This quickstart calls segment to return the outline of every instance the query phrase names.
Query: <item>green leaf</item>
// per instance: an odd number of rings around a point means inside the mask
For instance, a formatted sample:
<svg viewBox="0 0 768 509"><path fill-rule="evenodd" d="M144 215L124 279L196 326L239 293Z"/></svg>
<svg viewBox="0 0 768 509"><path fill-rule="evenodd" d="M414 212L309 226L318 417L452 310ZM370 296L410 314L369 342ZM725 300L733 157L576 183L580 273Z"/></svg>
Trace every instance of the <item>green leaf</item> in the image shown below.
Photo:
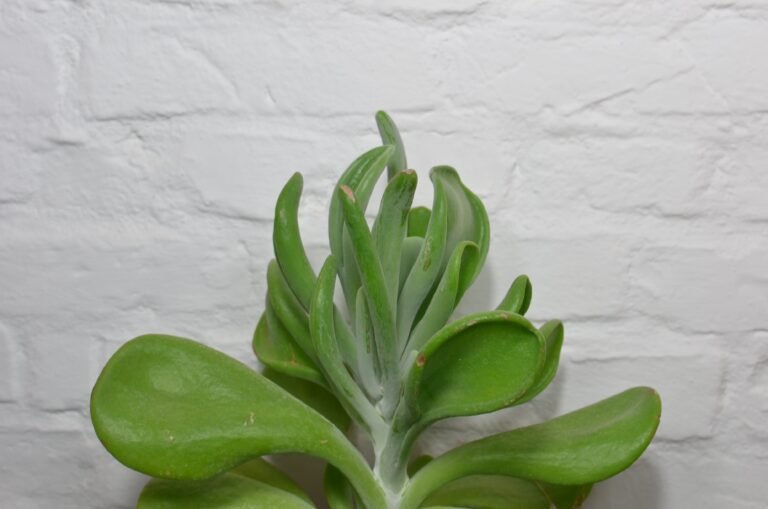
<svg viewBox="0 0 768 509"><path fill-rule="evenodd" d="M398 283L401 255L401 247L406 235L408 212L412 203L417 183L417 177L415 172L409 170L401 172L392 177L387 186L382 197L379 211L371 231L376 251L380 260L384 277L389 293L389 299L391 303L396 302L399 287Z"/></svg>
<svg viewBox="0 0 768 509"><path fill-rule="evenodd" d="M326 500L330 509L353 509L352 497L352 493L348 482L341 472L330 464L325 468L323 483Z"/></svg>
<svg viewBox="0 0 768 509"><path fill-rule="evenodd" d="M532 286L529 279L526 275L521 275L516 278L511 285L506 295L497 308L497 309L519 314L524 316L529 307L532 297Z"/></svg>
<svg viewBox="0 0 768 509"><path fill-rule="evenodd" d="M301 173L295 173L283 188L276 203L273 230L273 244L276 258L282 273L285 277L290 288L301 303L305 310L308 310L316 277L307 257L300 235L297 216L303 184Z"/></svg>
<svg viewBox="0 0 768 509"><path fill-rule="evenodd" d="M458 244L454 250L438 285L429 302L424 314L415 326L411 336L408 349L420 350L431 336L444 326L453 313L461 298L471 282L471 276L480 253L479 247L470 241L465 241Z"/></svg>
<svg viewBox="0 0 768 509"><path fill-rule="evenodd" d="M491 412L511 405L524 395L534 381L544 359L544 341L537 329L521 316L497 311L470 315L450 324L435 334L416 357L410 369L406 390L410 400L415 401L422 426L443 418Z"/></svg>
<svg viewBox="0 0 768 509"><path fill-rule="evenodd" d="M287 492L300 498L311 504L311 500L308 496L298 485L295 481L281 470L267 461L261 458L256 458L240 465L229 473L246 477L263 483Z"/></svg>
<svg viewBox="0 0 768 509"><path fill-rule="evenodd" d="M358 205L356 197L349 187L343 186L338 189L345 221L354 250L354 254L360 273L360 278L365 292L368 314L374 330L374 343L383 384L384 397L391 401L396 399L398 356L394 324L393 309L386 283L383 268L376 252L373 239L362 210Z"/></svg>
<svg viewBox="0 0 768 509"><path fill-rule="evenodd" d="M504 475L553 483L576 485L593 483L615 475L630 466L646 448L655 434L660 419L661 403L658 395L654 390L644 387L637 387L597 403L544 423L499 434L465 444L435 459L418 472L407 488L400 509L414 509L431 493L448 482L471 475Z"/></svg>
<svg viewBox="0 0 768 509"><path fill-rule="evenodd" d="M426 455L420 455L413 459L408 463L407 472L408 476L411 477L428 463L433 460L433 456L424 454Z"/></svg>
<svg viewBox="0 0 768 509"><path fill-rule="evenodd" d="M421 506L429 506L470 507L474 509L549 509L550 505L547 499L534 482L504 476L482 475L475 475L456 480L448 483L427 497Z"/></svg>
<svg viewBox="0 0 768 509"><path fill-rule="evenodd" d="M412 237L410 236L405 238L401 248L401 257L399 275L399 288L401 293L406 279L411 271L418 258L425 240L421 237Z"/></svg>
<svg viewBox="0 0 768 509"><path fill-rule="evenodd" d="M368 201L377 181L386 167L395 150L394 146L382 146L370 150L359 157L351 164L338 181L337 188L346 185L353 191L361 209L365 212ZM339 273L348 308L354 313L356 293L359 286L359 280L355 263L347 255L349 250L347 238L345 242L345 228L340 199L335 191L331 198L329 213L329 241L331 252L336 258L340 266Z"/></svg>
<svg viewBox="0 0 768 509"><path fill-rule="evenodd" d="M412 237L418 237L425 238L431 215L431 209L421 206L419 207L415 207L410 210L408 218L408 231L407 236Z"/></svg>
<svg viewBox="0 0 768 509"><path fill-rule="evenodd" d="M268 265L267 273L268 295L269 303L277 316L294 341L310 359L314 360L315 356L310 338L307 313L289 286L277 262L273 259Z"/></svg>
<svg viewBox="0 0 768 509"><path fill-rule="evenodd" d="M447 201L448 227L448 233L442 266L444 267L453 251L460 242L468 240L474 242L479 248L479 255L474 262L474 266L468 275L468 286L472 283L481 270L487 255L490 239L490 227L487 213L484 206L477 196L464 186L460 179L456 170L448 166L440 166L432 168L430 176L434 183L441 182L445 188Z"/></svg>
<svg viewBox="0 0 768 509"><path fill-rule="evenodd" d="M327 387L324 377L315 364L295 343L274 312L267 298L267 308L260 318L253 336L252 347L254 352L263 364L284 374L310 381L323 387Z"/></svg>
<svg viewBox="0 0 768 509"><path fill-rule="evenodd" d="M558 320L551 320L543 325L540 330L545 340L546 357L543 365L537 376L535 381L526 393L516 404L521 404L530 401L547 388L554 378L557 372L559 363L560 355L564 337L564 330L562 322Z"/></svg>
<svg viewBox="0 0 768 509"><path fill-rule="evenodd" d="M336 426L276 385L241 363L217 351L190 340L171 336L149 335L135 338L124 345L109 359L91 394L91 415L97 435L108 450L126 466L155 477L192 480L208 478L253 458L267 454L294 452L309 454L327 460L342 470L368 504L376 508L383 507L383 496L364 459Z"/></svg>
<svg viewBox="0 0 768 509"><path fill-rule="evenodd" d="M267 368L261 373L267 378L281 387L295 397L315 410L337 426L341 430L345 432L349 427L350 419L348 415L335 396L329 392L323 387L311 382L290 376L284 374L273 369Z"/></svg>
<svg viewBox="0 0 768 509"><path fill-rule="evenodd" d="M444 183L440 180L433 180L434 191L433 206L428 227L418 256L404 282L398 300L396 312L398 351L404 352L409 339L412 327L419 310L431 291L442 270L442 261L446 247L448 223L448 205Z"/></svg>
<svg viewBox="0 0 768 509"><path fill-rule="evenodd" d="M377 426L383 425L380 417L367 399L342 362L336 339L333 309L333 300L337 267L335 259L331 254L326 260L319 274L310 309L310 326L313 342L321 365L340 402L353 419L370 432L376 431Z"/></svg>
<svg viewBox="0 0 768 509"><path fill-rule="evenodd" d="M592 488L592 484L578 485L575 486L554 484L541 482L537 482L536 484L549 501L558 509L579 509L590 493Z"/></svg>
<svg viewBox="0 0 768 509"><path fill-rule="evenodd" d="M385 111L377 111L376 118L377 125L382 141L383 145L391 145L396 148L388 164L388 178L391 179L400 171L407 169L407 161L404 146L398 128L390 116Z"/></svg>
<svg viewBox="0 0 768 509"><path fill-rule="evenodd" d="M157 479L151 480L144 488L137 504L137 509L311 509L315 507L308 501L265 483L239 475L224 474L213 479L202 481L173 481Z"/></svg>

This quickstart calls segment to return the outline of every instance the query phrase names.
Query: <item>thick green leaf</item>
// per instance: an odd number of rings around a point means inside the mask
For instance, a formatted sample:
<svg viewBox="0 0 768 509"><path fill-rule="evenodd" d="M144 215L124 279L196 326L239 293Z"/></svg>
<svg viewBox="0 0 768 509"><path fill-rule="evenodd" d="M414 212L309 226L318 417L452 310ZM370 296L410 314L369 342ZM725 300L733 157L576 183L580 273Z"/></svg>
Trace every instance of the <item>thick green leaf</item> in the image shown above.
<svg viewBox="0 0 768 509"><path fill-rule="evenodd" d="M411 368L408 382L409 396L414 397L422 423L430 423L446 417L485 413L509 406L526 393L533 382L544 360L544 341L537 329L521 316L497 311L491 311L467 316L447 326L435 334L416 357Z"/></svg>
<svg viewBox="0 0 768 509"><path fill-rule="evenodd" d="M442 270L442 262L446 245L448 230L448 206L444 182L438 179L433 181L434 191L433 206L428 227L418 256L404 282L399 297L396 316L397 326L398 350L404 352L416 317L424 301L432 290Z"/></svg>
<svg viewBox="0 0 768 509"><path fill-rule="evenodd" d="M380 417L367 399L342 362L336 339L333 311L333 300L337 267L335 259L332 255L327 258L320 272L310 308L310 328L315 349L320 363L340 402L353 419L370 432L375 432L378 426L383 425Z"/></svg>
<svg viewBox="0 0 768 509"><path fill-rule="evenodd" d="M545 361L533 384L526 393L516 404L522 404L534 398L547 388L554 378L557 372L559 363L560 355L564 337L564 330L562 322L558 320L551 320L543 325L540 330L545 339L546 357Z"/></svg>
<svg viewBox="0 0 768 509"><path fill-rule="evenodd" d="M470 507L474 509L549 509L550 505L547 499L534 482L504 476L476 475L459 479L446 484L432 494L423 502L422 506L429 506Z"/></svg>
<svg viewBox="0 0 768 509"><path fill-rule="evenodd" d="M405 238L401 248L401 257L399 275L399 288L401 292L407 278L418 258L425 240L421 237L414 237L410 236Z"/></svg>
<svg viewBox="0 0 768 509"><path fill-rule="evenodd" d="M431 336L444 326L453 313L467 287L471 284L472 273L480 253L478 246L470 241L463 241L456 246L439 283L429 302L428 306L412 332L408 348L414 350L420 350Z"/></svg>
<svg viewBox="0 0 768 509"><path fill-rule="evenodd" d="M305 453L327 460L342 470L368 504L376 508L384 506L381 491L376 484L364 459L336 426L276 385L241 363L219 352L191 340L169 336L149 335L135 338L121 347L108 362L94 387L91 398L91 415L97 435L108 450L125 465L152 476L174 479L204 479L225 471L249 459L267 454L292 452Z"/></svg>
<svg viewBox="0 0 768 509"><path fill-rule="evenodd" d="M307 312L292 291L285 278L277 262L273 259L268 265L267 273L268 295L269 303L277 316L294 341L304 352L310 358L314 360L315 357L309 332Z"/></svg>
<svg viewBox="0 0 768 509"><path fill-rule="evenodd" d="M354 316L354 309L356 294L360 284L356 263L350 255L351 249L344 222L341 203L338 195L335 191L331 198L329 213L329 241L331 252L336 258L340 266L339 273L345 298L350 311ZM377 182L396 149L392 146L382 146L373 149L360 156L352 163L339 180L337 187L344 185L350 188L355 195L360 208L364 213L371 194Z"/></svg>
<svg viewBox="0 0 768 509"><path fill-rule="evenodd" d="M388 164L388 178L391 179L400 171L407 169L407 161L404 146L398 128L390 116L385 111L378 111L376 114L376 120L381 139L384 145L391 145L396 148Z"/></svg>
<svg viewBox="0 0 768 509"><path fill-rule="evenodd" d="M350 418L335 396L322 387L302 379L287 375L270 368L266 368L262 374L267 378L281 387L295 397L315 410L337 426L340 430L345 431L349 428Z"/></svg>
<svg viewBox="0 0 768 509"><path fill-rule="evenodd" d="M480 272L488 252L490 239L490 227L486 210L479 198L463 185L455 169L448 166L440 166L432 168L430 176L434 183L441 182L446 190L448 221L448 233L442 266L444 267L453 251L460 242L468 240L474 242L479 248L479 254L474 262L474 266L467 276L469 286Z"/></svg>
<svg viewBox="0 0 768 509"><path fill-rule="evenodd" d="M412 208L408 217L408 231L407 235L410 237L418 237L425 238L431 215L431 209L421 206Z"/></svg>
<svg viewBox="0 0 768 509"><path fill-rule="evenodd" d="M316 277L306 255L300 234L297 215L303 184L301 173L295 173L282 190L277 200L275 210L275 219L273 227L273 244L276 258L282 273L291 289L301 303L305 310L308 310Z"/></svg>
<svg viewBox="0 0 768 509"><path fill-rule="evenodd" d="M315 364L295 343L272 309L267 298L267 308L260 318L253 336L252 345L254 352L262 363L281 373L313 382L323 387L327 387L324 377Z"/></svg>
<svg viewBox="0 0 768 509"><path fill-rule="evenodd" d="M310 509L315 508L309 501L265 483L239 475L224 474L209 480L199 481L173 481L157 479L151 480L143 490L137 505L137 509Z"/></svg>
<svg viewBox="0 0 768 509"><path fill-rule="evenodd" d="M323 483L326 500L330 509L353 509L353 495L348 482L341 472L331 465L327 465L324 475Z"/></svg>
<svg viewBox="0 0 768 509"><path fill-rule="evenodd" d="M615 475L630 466L646 448L655 434L660 419L661 403L658 395L654 390L639 386L600 402L544 423L499 434L462 445L429 463L415 475L405 493L400 509L412 509L418 506L428 495L449 482L470 475L505 475L559 484L579 485L593 483Z"/></svg>
<svg viewBox="0 0 768 509"><path fill-rule="evenodd" d="M367 297L365 293L365 289L361 287L358 291L356 301L355 332L358 343L357 350L358 365L357 374L358 380L371 401L378 401L381 396L380 373L378 373L378 363L376 357L374 342L374 332L367 306Z"/></svg>
<svg viewBox="0 0 768 509"><path fill-rule="evenodd" d="M292 494L302 499L311 504L311 500L308 496L298 485L295 481L281 470L267 461L261 458L256 458L240 465L229 473L243 476L269 485Z"/></svg>
<svg viewBox="0 0 768 509"><path fill-rule="evenodd" d="M396 398L398 357L393 310L382 266L376 252L373 239L362 210L358 205L356 197L349 187L343 185L338 191L347 228L352 243L362 285L365 291L367 310L374 332L374 343L383 384L384 397L393 402Z"/></svg>
<svg viewBox="0 0 768 509"><path fill-rule="evenodd" d="M392 177L387 186L382 197L379 211L371 231L376 251L380 260L384 277L389 293L389 299L391 303L396 302L399 287L398 283L401 255L401 247L406 235L408 212L412 203L417 183L417 177L415 172L409 170L401 172Z"/></svg>
<svg viewBox="0 0 768 509"><path fill-rule="evenodd" d="M526 275L521 275L514 280L504 298L497 308L497 309L519 314L524 316L529 307L532 297L532 286L529 279Z"/></svg>

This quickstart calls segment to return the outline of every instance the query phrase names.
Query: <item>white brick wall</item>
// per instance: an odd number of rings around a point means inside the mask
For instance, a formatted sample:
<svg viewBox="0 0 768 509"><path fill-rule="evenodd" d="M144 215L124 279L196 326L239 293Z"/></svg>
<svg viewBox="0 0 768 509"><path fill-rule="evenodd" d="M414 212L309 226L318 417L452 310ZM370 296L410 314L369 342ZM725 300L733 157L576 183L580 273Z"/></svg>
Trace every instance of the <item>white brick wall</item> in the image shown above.
<svg viewBox="0 0 768 509"><path fill-rule="evenodd" d="M120 343L142 332L161 331L198 338L250 363L249 337L262 306L273 202L282 183L297 169L307 176L302 225L313 256L319 260L324 250L324 215L331 184L349 161L376 142L372 113L387 108L401 126L413 166L422 171L437 163L453 163L489 206L494 234L488 267L462 306L464 310L493 307L515 275L528 272L534 284L533 319L564 318L567 338L561 374L551 389L530 406L477 420L461 419L441 424L422 441L421 448L438 452L468 437L550 417L639 383L657 386L666 404L658 439L635 468L599 486L586 507L608 509L760 509L768 505L768 121L768 3L762 0L701 1L557 0L506 2L499 0L309 2L298 0L1 0L0 15L0 506L11 509L131 508L144 478L118 465L97 443L88 419L88 392L104 362Z"/></svg>

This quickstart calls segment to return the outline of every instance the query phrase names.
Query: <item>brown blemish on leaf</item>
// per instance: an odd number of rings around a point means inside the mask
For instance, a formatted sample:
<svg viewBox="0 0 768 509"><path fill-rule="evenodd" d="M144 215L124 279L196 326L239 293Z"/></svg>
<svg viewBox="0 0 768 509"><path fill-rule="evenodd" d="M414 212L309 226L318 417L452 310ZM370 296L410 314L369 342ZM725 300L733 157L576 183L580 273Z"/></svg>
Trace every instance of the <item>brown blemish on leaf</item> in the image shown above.
<svg viewBox="0 0 768 509"><path fill-rule="evenodd" d="M425 365L426 361L426 359L424 355L422 354L417 355L416 364L418 367L422 367Z"/></svg>
<svg viewBox="0 0 768 509"><path fill-rule="evenodd" d="M356 201L354 194L354 193L350 187L345 184L344 184L340 186L340 188L349 198L353 203Z"/></svg>

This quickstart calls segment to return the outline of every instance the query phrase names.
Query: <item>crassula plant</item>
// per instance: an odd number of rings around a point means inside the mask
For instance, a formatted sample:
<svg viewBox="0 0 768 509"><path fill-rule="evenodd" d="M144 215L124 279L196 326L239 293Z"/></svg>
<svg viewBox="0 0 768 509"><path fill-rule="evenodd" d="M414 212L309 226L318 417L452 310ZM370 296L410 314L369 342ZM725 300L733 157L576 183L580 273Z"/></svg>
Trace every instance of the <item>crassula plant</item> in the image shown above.
<svg viewBox="0 0 768 509"><path fill-rule="evenodd" d="M531 300L531 284L526 276L516 278L498 308L451 320L457 305L480 271L489 249L489 222L483 203L463 185L455 169L440 165L429 172L435 194L431 208L412 206L418 176L408 168L401 138L392 120L382 111L376 117L383 144L357 158L342 175L331 197L328 228L330 253L318 273L312 268L301 242L297 218L303 178L298 173L289 180L277 199L273 238L275 258L268 266L266 303L253 337L253 349L265 368L262 373L193 340L155 334L138 337L124 344L107 363L92 392L91 413L96 433L106 448L123 464L157 479L149 481L138 502L139 509L301 509L315 506L291 478L261 457L284 453L302 453L328 461L323 480L327 504L333 509L413 509L420 508L521 509L572 508L580 506L593 484L626 469L641 455L655 434L660 419L660 399L653 389L637 387L550 421L489 436L464 444L436 458L413 457L414 442L431 424L450 417L482 414L529 402L549 385L557 371L564 326L554 319L537 328L524 316ZM387 180L374 220L365 216L374 187L384 174ZM368 438L373 458L366 458L349 437ZM335 302L337 279L344 295Z"/></svg>

